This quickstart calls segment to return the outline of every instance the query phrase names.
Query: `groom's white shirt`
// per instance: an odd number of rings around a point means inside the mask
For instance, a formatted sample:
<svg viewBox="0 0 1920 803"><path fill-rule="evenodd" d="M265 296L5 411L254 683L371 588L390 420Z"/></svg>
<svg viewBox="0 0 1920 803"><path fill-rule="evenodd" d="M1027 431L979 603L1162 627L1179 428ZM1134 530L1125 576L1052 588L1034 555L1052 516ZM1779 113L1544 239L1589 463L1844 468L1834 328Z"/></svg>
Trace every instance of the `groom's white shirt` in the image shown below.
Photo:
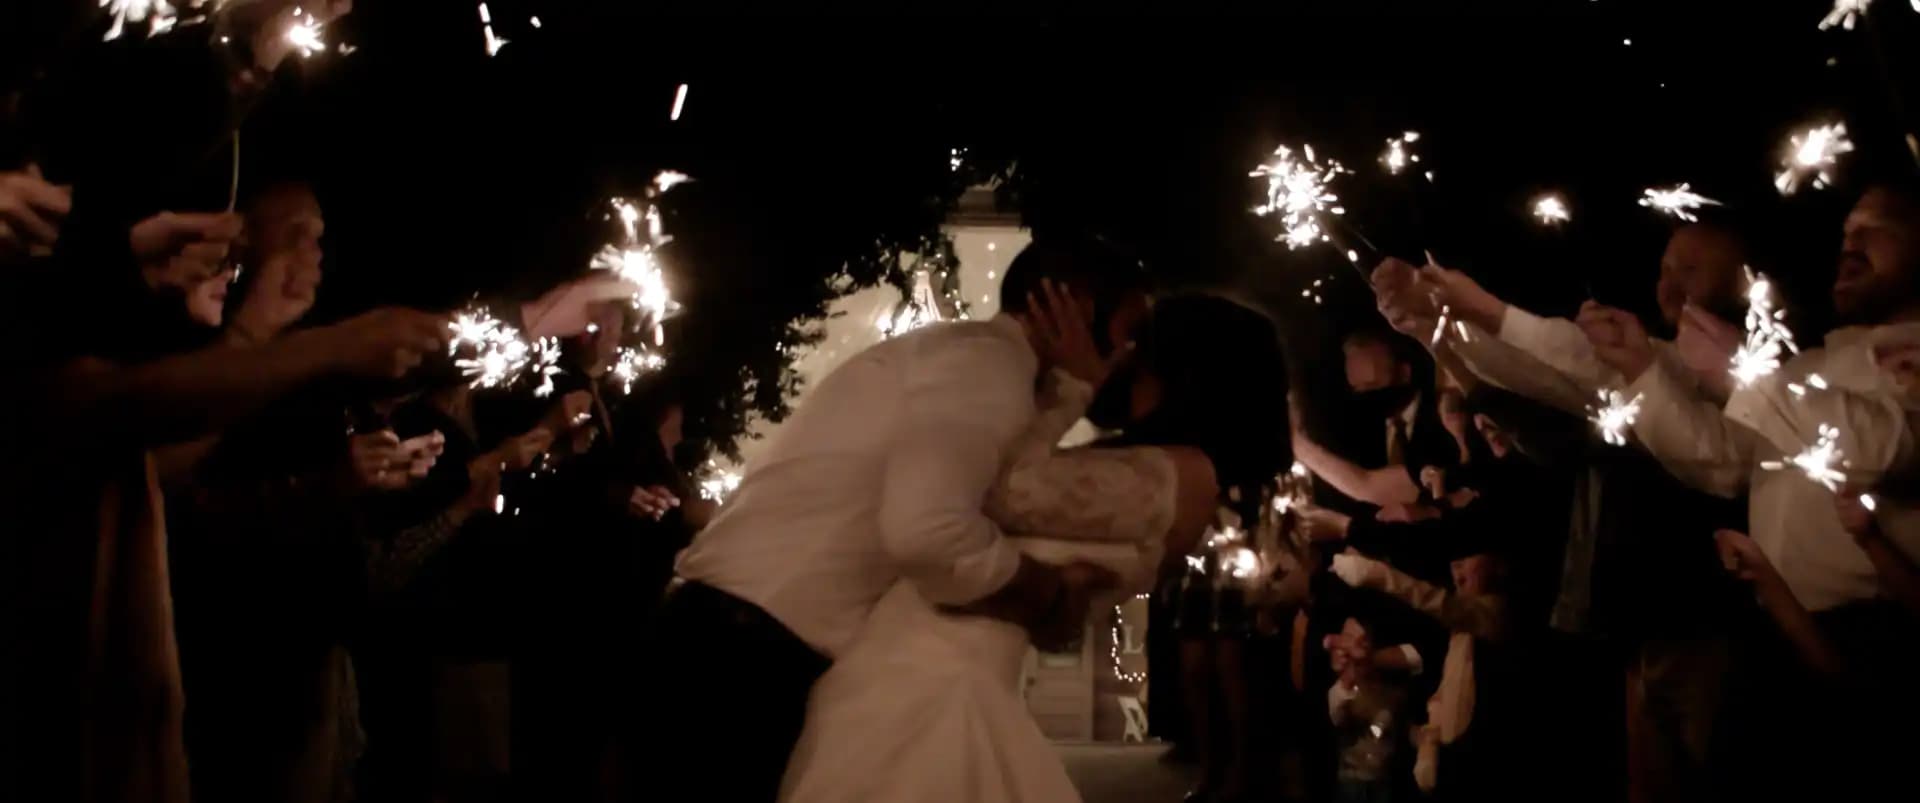
<svg viewBox="0 0 1920 803"><path fill-rule="evenodd" d="M1018 567L1020 554L982 510L983 500L998 475L1006 452L1032 419L1038 361L1018 321L1003 315L988 321L938 324L880 343L851 358L813 389L763 453L752 462L723 510L677 559L678 576L717 587L761 607L811 646L833 658L851 643L879 598L901 577L908 577L931 602L960 605L985 597L1010 582Z"/></svg>

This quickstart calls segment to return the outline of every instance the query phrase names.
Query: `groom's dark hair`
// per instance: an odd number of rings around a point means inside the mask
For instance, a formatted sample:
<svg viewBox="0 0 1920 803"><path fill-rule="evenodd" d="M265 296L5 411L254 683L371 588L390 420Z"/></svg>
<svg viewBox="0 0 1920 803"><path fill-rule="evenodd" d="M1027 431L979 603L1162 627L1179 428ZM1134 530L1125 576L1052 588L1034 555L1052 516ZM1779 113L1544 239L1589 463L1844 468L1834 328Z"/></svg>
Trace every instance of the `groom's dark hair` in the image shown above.
<svg viewBox="0 0 1920 803"><path fill-rule="evenodd" d="M1000 291L1000 310L1012 313L1023 313L1029 310L1028 296L1040 294L1042 280L1049 279L1090 295L1095 303L1094 334L1104 344L1108 319L1120 301L1134 294L1147 292L1149 285L1142 264L1111 244L1097 237L1080 234L1051 234L1037 237L1011 261L1003 279Z"/></svg>

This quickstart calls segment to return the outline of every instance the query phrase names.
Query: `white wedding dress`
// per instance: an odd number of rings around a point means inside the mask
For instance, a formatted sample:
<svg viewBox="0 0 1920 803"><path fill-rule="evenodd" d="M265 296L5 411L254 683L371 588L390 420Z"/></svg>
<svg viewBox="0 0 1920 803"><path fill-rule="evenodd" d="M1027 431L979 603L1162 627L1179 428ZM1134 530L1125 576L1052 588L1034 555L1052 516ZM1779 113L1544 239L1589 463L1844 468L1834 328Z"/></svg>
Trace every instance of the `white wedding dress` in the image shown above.
<svg viewBox="0 0 1920 803"><path fill-rule="evenodd" d="M789 762L780 798L784 803L1073 803L1080 799L1055 751L1028 713L1019 683L1029 641L1022 627L998 620L942 614L920 596L909 581L901 581L880 600L855 643L840 656L812 690L804 729ZM1054 450L1053 445L1083 412L1088 390L1078 383L1049 381L1036 417L988 501L987 510L1008 532L1033 536L1016 539L1022 550L1045 562L1090 561L1109 566L1125 578L1123 594L1150 588L1174 517L1175 469L1166 452L1153 448Z"/></svg>

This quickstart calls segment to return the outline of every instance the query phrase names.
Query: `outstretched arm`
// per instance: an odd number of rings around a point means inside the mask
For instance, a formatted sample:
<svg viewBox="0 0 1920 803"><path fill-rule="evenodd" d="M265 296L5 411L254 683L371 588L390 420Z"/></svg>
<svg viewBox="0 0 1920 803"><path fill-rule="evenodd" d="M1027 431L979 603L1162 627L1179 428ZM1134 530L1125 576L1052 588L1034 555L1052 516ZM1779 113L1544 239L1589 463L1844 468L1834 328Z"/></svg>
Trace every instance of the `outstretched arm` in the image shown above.
<svg viewBox="0 0 1920 803"><path fill-rule="evenodd" d="M1394 466L1376 469L1364 469L1316 443L1302 431L1296 431L1293 440L1294 456L1317 476L1347 496L1360 501L1380 506L1419 501L1419 490L1404 467Z"/></svg>

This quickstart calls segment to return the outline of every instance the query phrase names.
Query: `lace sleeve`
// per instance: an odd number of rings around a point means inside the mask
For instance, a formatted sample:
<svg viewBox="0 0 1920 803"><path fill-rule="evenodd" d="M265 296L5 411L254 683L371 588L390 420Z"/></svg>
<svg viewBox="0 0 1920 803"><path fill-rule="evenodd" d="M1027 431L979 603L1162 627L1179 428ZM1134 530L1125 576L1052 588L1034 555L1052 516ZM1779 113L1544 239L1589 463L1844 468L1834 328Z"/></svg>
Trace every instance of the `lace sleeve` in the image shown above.
<svg viewBox="0 0 1920 803"><path fill-rule="evenodd" d="M1080 418L1093 391L1085 383L1057 374L1041 394L1040 410L1017 444L1012 458L989 493L985 507L989 515L1007 531L1058 539L1141 542L1159 538L1171 525L1173 510L1174 468L1163 450L1149 448L1057 450L1056 442Z"/></svg>

